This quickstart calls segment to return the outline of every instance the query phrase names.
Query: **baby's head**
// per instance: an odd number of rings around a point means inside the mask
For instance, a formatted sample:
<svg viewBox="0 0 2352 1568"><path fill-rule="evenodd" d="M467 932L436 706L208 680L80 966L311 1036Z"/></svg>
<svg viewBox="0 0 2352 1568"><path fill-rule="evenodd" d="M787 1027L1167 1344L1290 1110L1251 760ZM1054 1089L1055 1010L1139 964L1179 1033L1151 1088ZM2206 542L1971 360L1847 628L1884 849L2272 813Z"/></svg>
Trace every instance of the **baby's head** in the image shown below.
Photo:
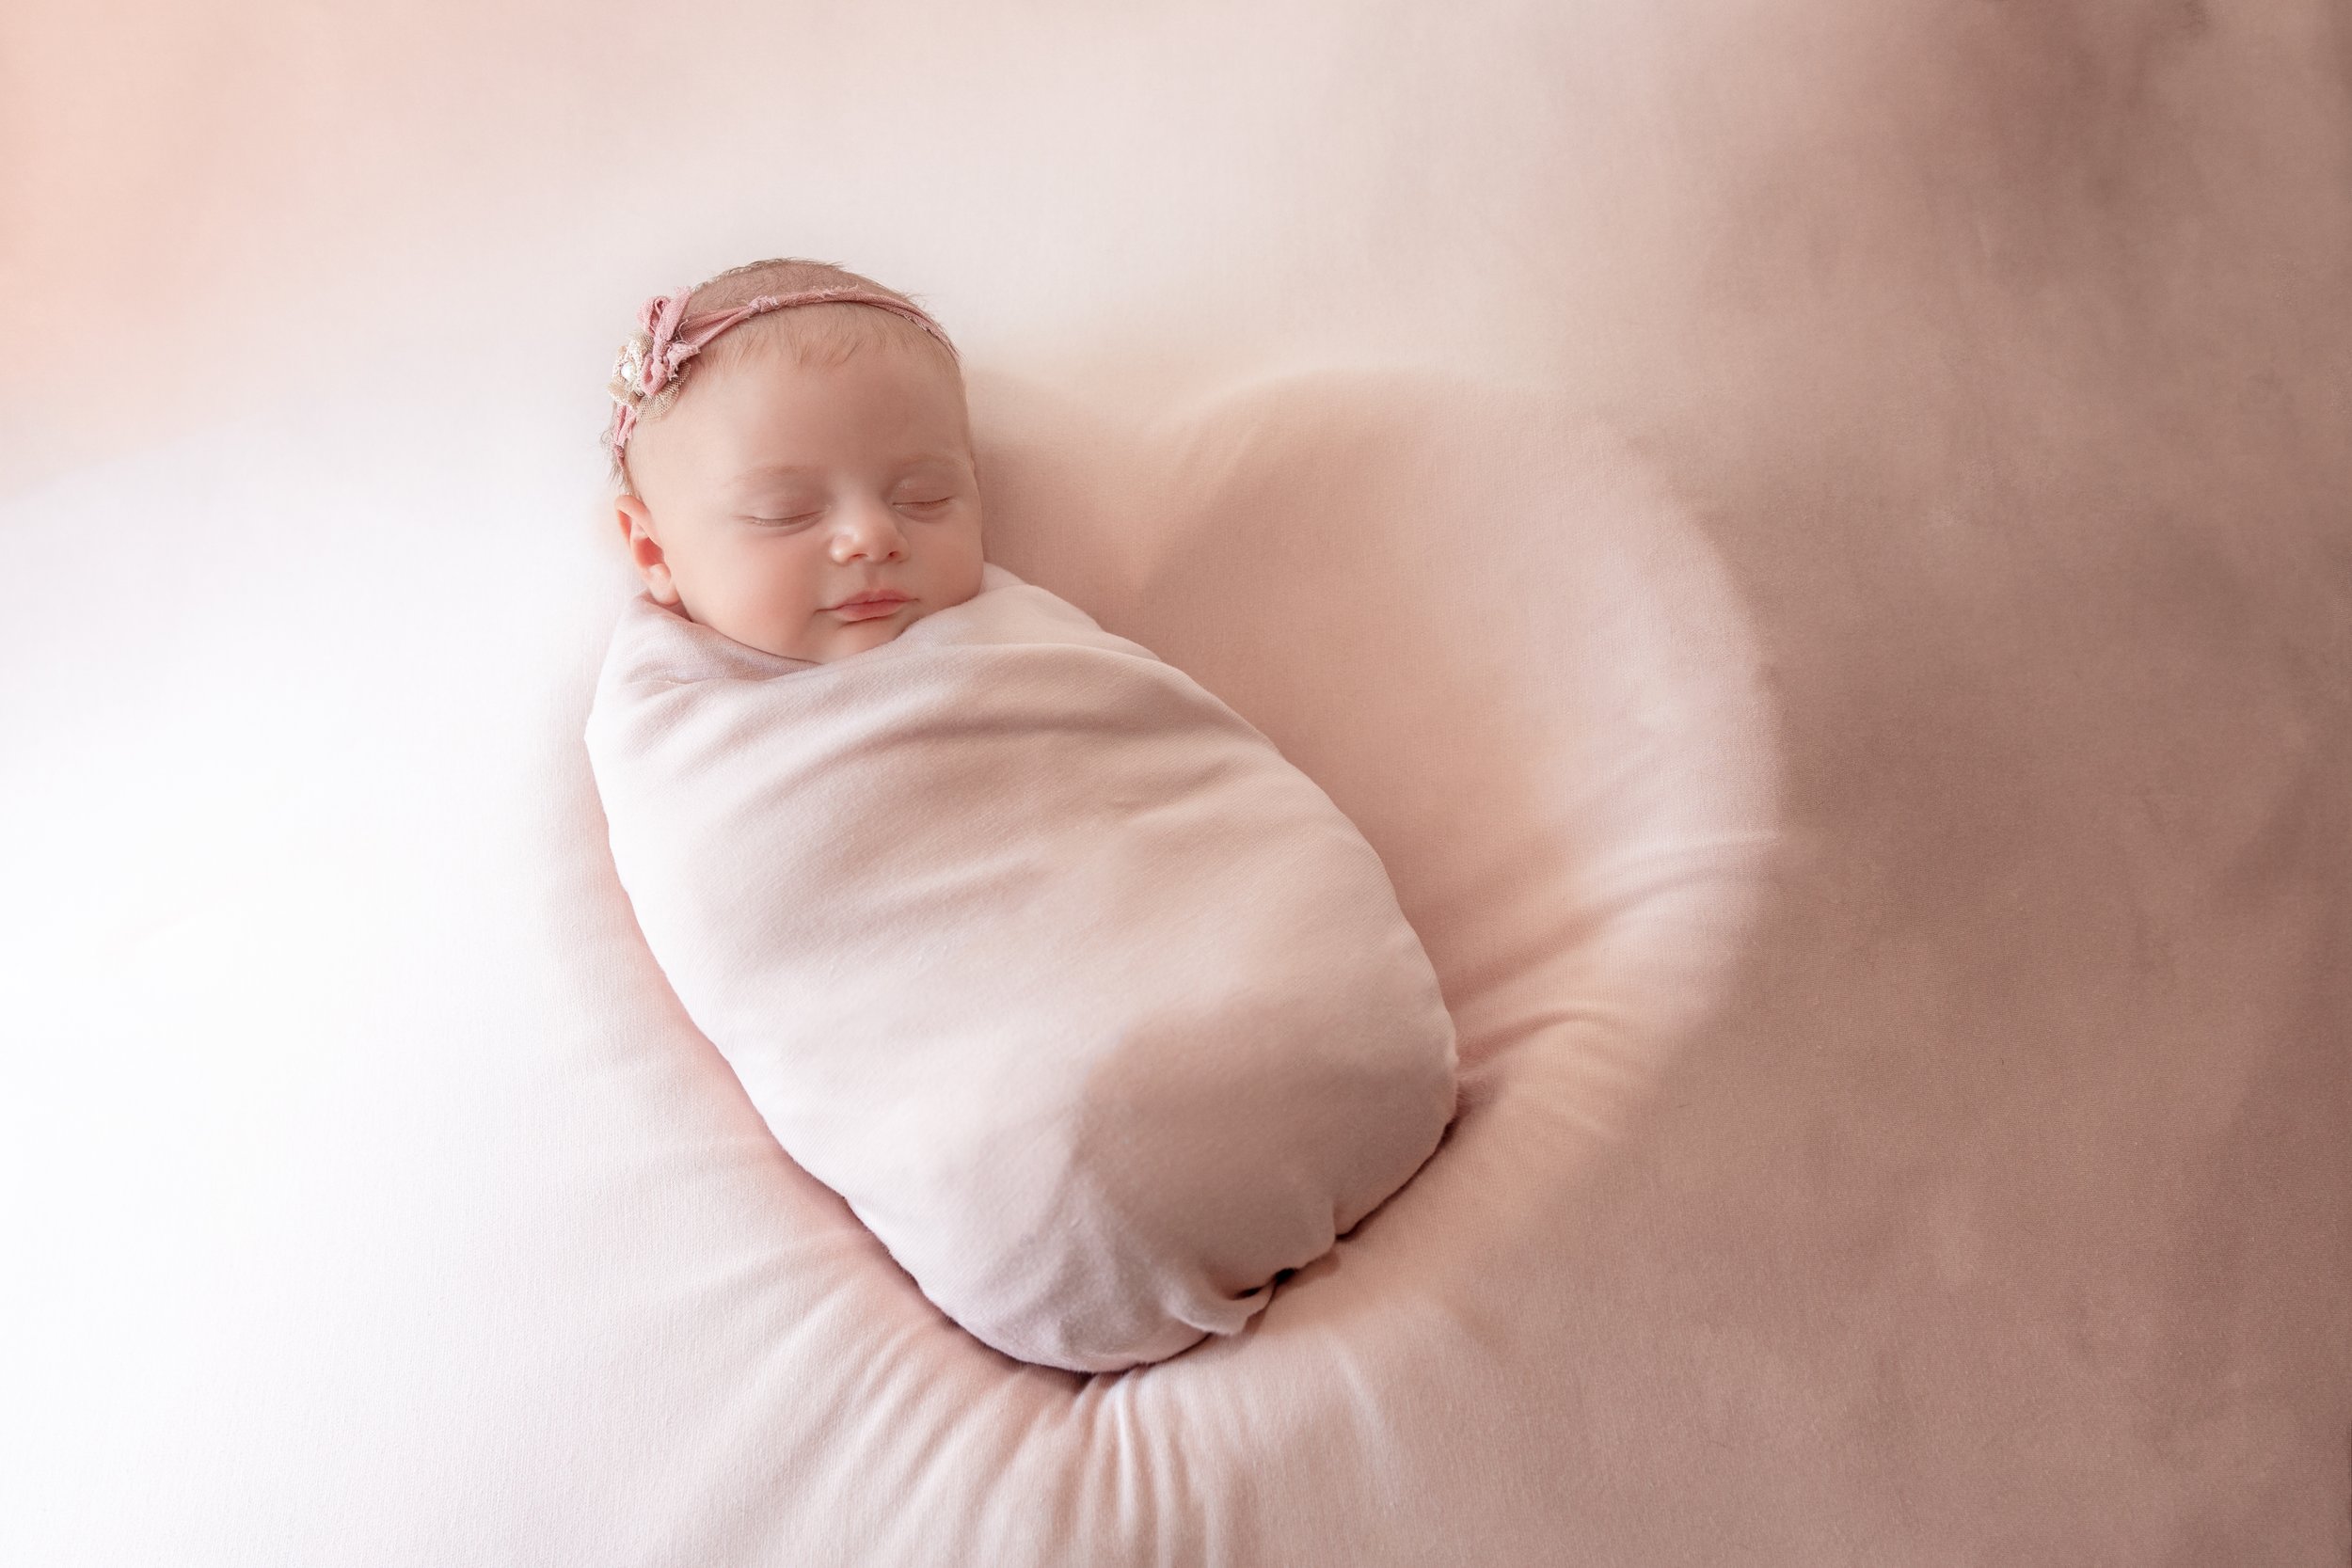
<svg viewBox="0 0 2352 1568"><path fill-rule="evenodd" d="M969 600L980 590L982 512L958 356L929 317L903 296L829 263L781 259L732 269L679 295L647 301L641 330L616 365L612 444L617 522L650 596L739 642L784 657L827 662L887 642L918 618ZM821 288L857 292L870 300L790 304L792 296ZM875 594L905 595L901 603L860 607L851 601Z"/></svg>

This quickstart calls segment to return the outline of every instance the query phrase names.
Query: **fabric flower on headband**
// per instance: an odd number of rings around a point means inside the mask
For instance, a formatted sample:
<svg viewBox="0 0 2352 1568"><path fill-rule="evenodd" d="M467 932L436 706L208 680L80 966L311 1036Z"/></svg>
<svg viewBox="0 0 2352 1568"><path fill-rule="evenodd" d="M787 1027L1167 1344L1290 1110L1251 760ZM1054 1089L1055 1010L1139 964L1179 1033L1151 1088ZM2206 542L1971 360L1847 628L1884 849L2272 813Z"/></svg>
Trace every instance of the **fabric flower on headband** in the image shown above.
<svg viewBox="0 0 2352 1568"><path fill-rule="evenodd" d="M794 306L821 303L857 303L889 310L921 325L961 361L952 341L926 312L901 300L852 286L828 286L780 296L763 295L724 310L690 318L685 312L695 287L689 286L673 294L651 296L639 310L640 331L619 351L608 392L616 404L606 440L617 467L643 408L657 400L680 378L685 364L726 330L756 315Z"/></svg>

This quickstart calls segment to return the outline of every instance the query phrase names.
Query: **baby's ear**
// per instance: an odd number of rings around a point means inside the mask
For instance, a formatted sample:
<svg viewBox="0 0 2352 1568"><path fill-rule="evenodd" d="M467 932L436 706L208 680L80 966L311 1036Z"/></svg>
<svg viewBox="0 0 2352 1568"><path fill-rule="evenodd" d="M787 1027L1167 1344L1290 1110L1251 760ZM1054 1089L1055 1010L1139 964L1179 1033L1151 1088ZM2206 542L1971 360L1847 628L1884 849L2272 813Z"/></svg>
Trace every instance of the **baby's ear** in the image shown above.
<svg viewBox="0 0 2352 1568"><path fill-rule="evenodd" d="M665 605L676 605L679 596L668 567L662 547L653 530L653 519L649 509L640 497L625 494L614 498L615 516L631 562L656 601Z"/></svg>

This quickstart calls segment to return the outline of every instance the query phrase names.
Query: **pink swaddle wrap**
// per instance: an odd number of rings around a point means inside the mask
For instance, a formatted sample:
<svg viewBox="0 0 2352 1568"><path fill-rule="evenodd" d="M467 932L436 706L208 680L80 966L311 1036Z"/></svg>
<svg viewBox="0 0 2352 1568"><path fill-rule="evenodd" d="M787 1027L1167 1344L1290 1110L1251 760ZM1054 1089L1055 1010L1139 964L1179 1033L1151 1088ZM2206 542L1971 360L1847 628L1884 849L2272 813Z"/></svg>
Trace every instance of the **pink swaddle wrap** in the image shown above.
<svg viewBox="0 0 2352 1568"><path fill-rule="evenodd" d="M993 562L975 599L917 620L890 643L814 667L739 645L639 594L617 624L586 733L616 864L648 943L691 1016L725 1055L787 1152L847 1201L933 1303L986 1343L1020 1359L1093 1372L1158 1360L1248 1323L1280 1271L1308 1263L1408 1180L1438 1147L1455 1108L1455 1037L1432 969L1374 850L1322 790L1256 730L1188 676Z"/></svg>

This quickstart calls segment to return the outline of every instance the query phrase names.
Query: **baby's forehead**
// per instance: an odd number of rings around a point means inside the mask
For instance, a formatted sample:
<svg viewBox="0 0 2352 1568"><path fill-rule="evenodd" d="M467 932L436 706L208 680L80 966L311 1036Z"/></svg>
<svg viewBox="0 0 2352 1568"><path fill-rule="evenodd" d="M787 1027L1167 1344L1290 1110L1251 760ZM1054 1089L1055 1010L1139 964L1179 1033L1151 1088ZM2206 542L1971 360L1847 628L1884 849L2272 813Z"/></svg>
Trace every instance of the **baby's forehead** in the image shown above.
<svg viewBox="0 0 2352 1568"><path fill-rule="evenodd" d="M666 461L670 470L742 498L821 491L848 474L897 483L942 481L958 484L977 478L967 421L954 415L903 422L885 414L829 419L814 429L760 418L755 399L731 409L714 397L702 429L687 438Z"/></svg>
<svg viewBox="0 0 2352 1568"><path fill-rule="evenodd" d="M822 397L826 408L853 406L928 409L969 430L968 403L960 367L935 352L903 342L807 347L782 342L755 343L731 356L698 368L704 385L686 388L676 412L690 413L693 404L741 413L744 404L773 398Z"/></svg>

